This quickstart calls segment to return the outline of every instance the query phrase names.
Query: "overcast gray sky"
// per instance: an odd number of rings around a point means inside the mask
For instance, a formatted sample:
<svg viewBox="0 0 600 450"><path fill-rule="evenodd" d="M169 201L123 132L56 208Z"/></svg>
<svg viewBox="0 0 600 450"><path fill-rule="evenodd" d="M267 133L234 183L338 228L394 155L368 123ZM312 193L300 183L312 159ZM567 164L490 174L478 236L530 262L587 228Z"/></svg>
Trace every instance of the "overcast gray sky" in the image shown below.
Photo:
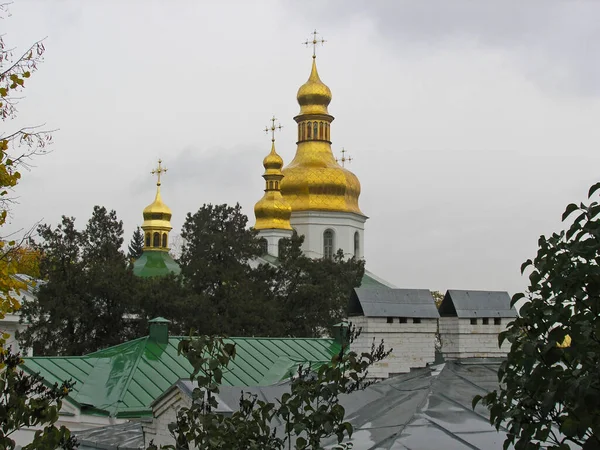
<svg viewBox="0 0 600 450"><path fill-rule="evenodd" d="M141 210L153 200L155 182L149 173L160 156L169 168L163 184L163 199L173 210L174 233L178 233L187 213L196 211L203 203L240 203L253 224L253 205L262 195L262 160L270 148L268 137L262 131L273 113L285 127L277 139L277 150L288 163L295 153L296 90L309 76L311 51L300 45L316 27L328 42L318 52L319 75L334 93L329 112L336 117L331 130L334 152L344 147L354 159L349 167L362 183L361 208L367 216L365 250L368 269L400 287L520 290L527 286L519 271L521 262L535 255L539 235L558 230L566 203L583 200L589 186L600 179L600 56L600 2L554 1L318 1L299 2L269 1L51 1L16 0L10 9L13 16L1 22L8 46L22 47L46 35L46 60L27 84L17 124L40 124L56 129L52 154L37 159L17 189L20 200L8 229L26 228L39 220L55 225L62 215L73 215L83 227L96 203L116 210L126 227L126 241L142 221Z"/></svg>

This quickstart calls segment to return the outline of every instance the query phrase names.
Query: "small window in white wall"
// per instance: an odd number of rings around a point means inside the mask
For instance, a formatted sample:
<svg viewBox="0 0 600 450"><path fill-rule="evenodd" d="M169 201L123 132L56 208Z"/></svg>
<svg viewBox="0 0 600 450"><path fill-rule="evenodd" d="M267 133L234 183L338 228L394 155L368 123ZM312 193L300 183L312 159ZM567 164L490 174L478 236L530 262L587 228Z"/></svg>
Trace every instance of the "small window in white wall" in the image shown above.
<svg viewBox="0 0 600 450"><path fill-rule="evenodd" d="M494 325L501 325L501 318L494 318Z"/></svg>
<svg viewBox="0 0 600 450"><path fill-rule="evenodd" d="M324 231L323 236L323 257L327 259L333 259L334 237L334 232L329 229Z"/></svg>
<svg viewBox="0 0 600 450"><path fill-rule="evenodd" d="M354 257L358 259L360 254L360 238L359 233L357 230L354 234Z"/></svg>
<svg viewBox="0 0 600 450"><path fill-rule="evenodd" d="M260 241L261 249L263 254L267 254L268 252L268 241L264 238L263 237Z"/></svg>

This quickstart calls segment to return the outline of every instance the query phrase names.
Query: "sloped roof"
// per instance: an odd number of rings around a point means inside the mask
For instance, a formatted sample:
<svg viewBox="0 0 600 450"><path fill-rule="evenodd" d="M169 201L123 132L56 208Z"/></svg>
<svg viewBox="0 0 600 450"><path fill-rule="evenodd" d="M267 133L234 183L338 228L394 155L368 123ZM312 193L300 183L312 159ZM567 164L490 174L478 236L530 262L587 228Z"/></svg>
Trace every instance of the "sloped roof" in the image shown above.
<svg viewBox="0 0 600 450"><path fill-rule="evenodd" d="M511 299L508 293L504 291L480 291L458 290L448 290L445 295L439 310L440 316L452 316L462 318L489 317L516 317L516 310L510 306Z"/></svg>
<svg viewBox="0 0 600 450"><path fill-rule="evenodd" d="M349 315L363 315L367 317L406 317L435 318L439 317L435 303L430 291L425 289L398 289L367 287L355 288L351 296L349 308Z"/></svg>
<svg viewBox="0 0 600 450"><path fill-rule="evenodd" d="M108 415L126 418L143 417L151 414L150 404L179 379L190 377L192 367L184 356L177 355L177 348L183 337L170 337L167 344L159 344L147 336L80 357L34 357L24 358L23 369L30 373L39 372L48 383L60 383L64 380L72 379L77 383L68 398L88 414ZM286 378L294 374L298 365L310 363L316 366L330 361L331 357L340 350L340 346L331 339L287 338L232 338L228 341L235 343L237 354L223 378L223 386L247 386L268 385Z"/></svg>
<svg viewBox="0 0 600 450"><path fill-rule="evenodd" d="M357 391L340 397L340 403L346 410L345 420L352 424L354 431L350 441L355 449L368 450L420 450L441 449L502 450L506 430L501 427L499 433L489 422L489 411L479 403L473 411L472 400L475 395L482 395L498 387L497 374L502 359L473 359L449 362L399 375L374 384L363 391ZM289 383L281 383L276 385L242 389L238 387L224 387L219 394L217 412L229 413L238 409L242 391L257 395L259 399L273 403L285 392L289 392ZM191 396L194 384L182 379L177 385L185 395ZM322 443L326 448L337 443L337 437ZM281 436L283 432L282 424L278 422L272 424Z"/></svg>
<svg viewBox="0 0 600 450"><path fill-rule="evenodd" d="M89 429L75 432L76 437L79 444L79 450L97 449L112 450L135 450L145 448L143 436L142 425L140 422L133 422L129 421L122 424Z"/></svg>
<svg viewBox="0 0 600 450"><path fill-rule="evenodd" d="M182 271L180 267L166 251L155 251L147 250L134 262L133 271L136 276L147 278L145 277L163 276L171 273L178 274Z"/></svg>

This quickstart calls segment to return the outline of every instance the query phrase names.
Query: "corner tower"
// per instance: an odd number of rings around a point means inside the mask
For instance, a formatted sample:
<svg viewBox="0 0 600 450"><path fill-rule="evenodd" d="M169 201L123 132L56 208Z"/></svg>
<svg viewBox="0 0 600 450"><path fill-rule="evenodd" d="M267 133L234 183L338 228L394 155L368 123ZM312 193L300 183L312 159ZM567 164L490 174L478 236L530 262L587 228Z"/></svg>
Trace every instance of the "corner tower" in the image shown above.
<svg viewBox="0 0 600 450"><path fill-rule="evenodd" d="M172 213L169 207L163 203L160 192L161 182L161 176L168 170L162 166L162 160L158 159L158 168L152 170L152 174L157 176L157 187L155 200L143 210L143 216L144 220L142 227L144 234L144 247L142 256L135 261L134 266L134 274L141 277L163 276L169 273L180 273L181 269L169 254L169 233L172 228L170 221Z"/></svg>
<svg viewBox="0 0 600 450"><path fill-rule="evenodd" d="M332 98L331 90L320 80L316 63L316 45L326 41L317 39L317 34L315 30L312 41L304 43L313 45L312 67L308 81L298 89L297 100L300 106L300 114L293 118L297 122L298 132L297 150L294 159L283 171L284 178L281 183L282 194L292 207L291 226L300 234L305 236L303 248L306 255L315 258L330 258L341 248L346 257L363 258L364 224L367 218L359 208L360 184L358 179L354 174L337 163L331 150L331 124L334 119L327 110Z"/></svg>
<svg viewBox="0 0 600 450"><path fill-rule="evenodd" d="M271 132L271 152L263 159L263 165L265 169L263 176L265 180L265 192L262 198L256 204L254 208L256 220L254 228L259 231L259 236L262 240L264 253L279 257L279 241L283 238L290 238L293 232L290 222L292 209L288 202L283 198L280 189L281 182L284 177L281 170L283 166L283 160L277 153L275 149L275 131L282 128L281 125L275 126L276 118L272 117L272 125L264 130L268 133Z"/></svg>

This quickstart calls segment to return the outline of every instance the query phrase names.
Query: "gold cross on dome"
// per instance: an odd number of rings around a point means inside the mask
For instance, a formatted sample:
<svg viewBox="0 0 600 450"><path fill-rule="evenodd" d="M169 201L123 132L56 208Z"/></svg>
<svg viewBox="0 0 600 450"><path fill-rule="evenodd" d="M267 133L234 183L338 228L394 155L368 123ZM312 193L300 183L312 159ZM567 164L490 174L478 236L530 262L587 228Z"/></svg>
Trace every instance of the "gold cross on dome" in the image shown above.
<svg viewBox="0 0 600 450"><path fill-rule="evenodd" d="M270 119L272 123L270 127L266 127L264 131L268 134L270 131L271 133L271 139L273 143L275 140L275 131L278 130L282 130L280 129L284 127L283 126L279 124L276 127L275 123L277 120L274 115L271 119Z"/></svg>
<svg viewBox="0 0 600 450"><path fill-rule="evenodd" d="M317 39L317 35L318 33L316 29L315 29L313 33L313 39L311 40L307 39L303 44L307 46L312 45L313 47L313 58L316 58L316 48L319 43L322 45L328 41L324 40L321 36L321 39Z"/></svg>
<svg viewBox="0 0 600 450"><path fill-rule="evenodd" d="M341 158L336 158L336 162L339 163L341 163L342 167L345 167L345 163L347 162L349 163L354 159L349 156L346 156L347 151L343 148L342 147L341 154L342 154Z"/></svg>
<svg viewBox="0 0 600 450"><path fill-rule="evenodd" d="M152 170L151 173L153 175L157 175L157 186L161 186L161 176L162 174L167 172L167 168L163 168L161 164L162 164L162 160L160 158L158 161L158 166L157 168Z"/></svg>

